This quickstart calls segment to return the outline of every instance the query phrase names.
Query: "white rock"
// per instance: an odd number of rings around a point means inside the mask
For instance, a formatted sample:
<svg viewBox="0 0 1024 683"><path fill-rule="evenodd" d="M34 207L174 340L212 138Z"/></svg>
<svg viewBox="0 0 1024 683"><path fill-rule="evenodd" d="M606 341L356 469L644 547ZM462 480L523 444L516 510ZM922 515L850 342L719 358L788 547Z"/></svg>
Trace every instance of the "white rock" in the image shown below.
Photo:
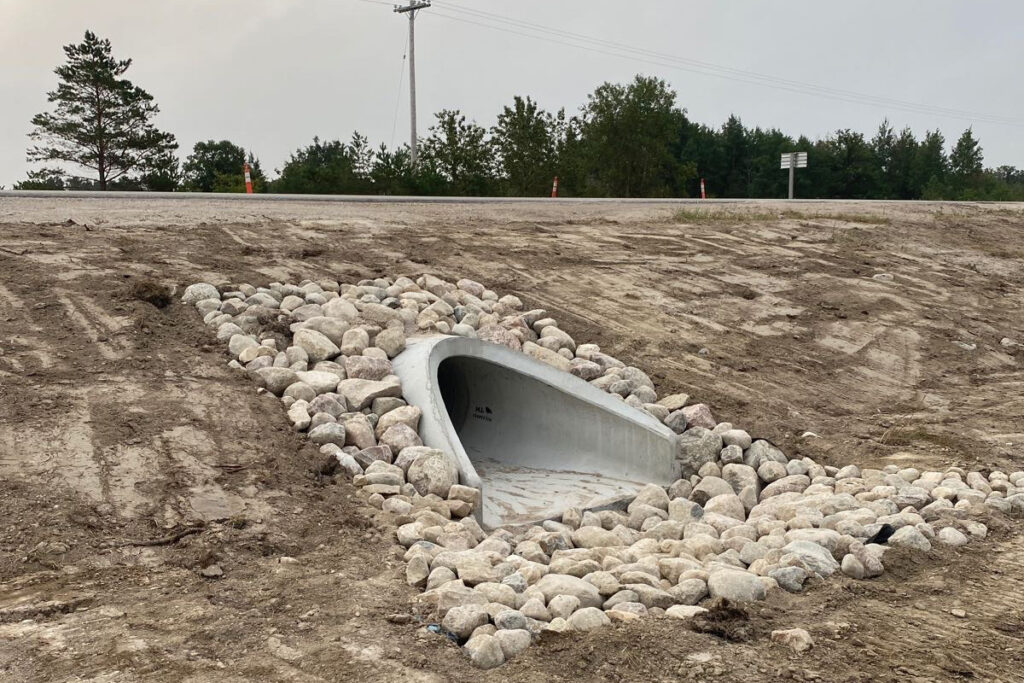
<svg viewBox="0 0 1024 683"><path fill-rule="evenodd" d="M572 533L572 542L578 548L591 548L614 547L626 545L622 539L614 533L599 527L589 526L583 526Z"/></svg>
<svg viewBox="0 0 1024 683"><path fill-rule="evenodd" d="M707 612L706 608L688 605L676 605L668 608L665 612L666 616L682 620L688 620L694 617Z"/></svg>
<svg viewBox="0 0 1024 683"><path fill-rule="evenodd" d="M214 285L207 283L197 283L187 287L181 300L185 304L194 304L200 301L210 299L215 299L220 300L220 293Z"/></svg>
<svg viewBox="0 0 1024 683"><path fill-rule="evenodd" d="M611 620L602 610L596 607L583 607L572 614L567 620L569 624L574 630L583 631L590 631L610 624Z"/></svg>
<svg viewBox="0 0 1024 683"><path fill-rule="evenodd" d="M558 594L551 598L549 602L548 609L554 619L562 618L563 620L567 618L580 607L580 600L576 596L567 594Z"/></svg>
<svg viewBox="0 0 1024 683"><path fill-rule="evenodd" d="M496 632L494 636L498 641L504 655L505 660L508 661L529 647L532 641L531 635L529 631L524 629L504 629Z"/></svg>
<svg viewBox="0 0 1024 683"><path fill-rule="evenodd" d="M564 372L569 372L572 367L571 362L556 352L540 346L532 342L526 341L521 348L524 354Z"/></svg>
<svg viewBox="0 0 1024 683"><path fill-rule="evenodd" d="M216 337L220 341L229 341L235 334L244 335L244 331L235 322L225 322L218 326Z"/></svg>
<svg viewBox="0 0 1024 683"><path fill-rule="evenodd" d="M406 345L406 337L403 330L399 327L389 327L377 334L375 341L375 346L385 352L389 358L393 358L403 351Z"/></svg>
<svg viewBox="0 0 1024 683"><path fill-rule="evenodd" d="M834 558L829 550L811 541L798 540L789 543L781 549L783 554L781 562L787 565L787 555L797 559L799 565L814 573L818 574L824 577L830 576L839 569L839 564Z"/></svg>
<svg viewBox="0 0 1024 683"><path fill-rule="evenodd" d="M419 422L422 412L420 408L406 405L390 411L380 417L375 428L375 433L378 438L382 436L389 428L397 424L404 424L414 431L418 429Z"/></svg>
<svg viewBox="0 0 1024 683"><path fill-rule="evenodd" d="M491 669L503 665L505 658L500 642L494 635L482 634L472 638L465 644L464 649L469 655L473 665L481 669Z"/></svg>
<svg viewBox="0 0 1024 683"><path fill-rule="evenodd" d="M748 449L752 442L751 438L746 431L739 429L730 429L722 432L721 435L724 446L734 445L743 450Z"/></svg>
<svg viewBox="0 0 1024 683"><path fill-rule="evenodd" d="M764 599L766 595L765 588L759 577L748 572L736 569L716 569L710 573L707 581L709 592L712 598L724 598L737 602L750 602Z"/></svg>
<svg viewBox="0 0 1024 683"><path fill-rule="evenodd" d="M416 432L403 423L390 427L380 438L378 443L389 446L393 453L402 453L406 448L413 447L422 447L422 441L416 433ZM411 465L411 460L403 466Z"/></svg>
<svg viewBox="0 0 1024 683"><path fill-rule="evenodd" d="M905 526L898 529L890 538L888 542L890 546L899 547L904 547L927 552L931 550L931 544L925 536L916 528L912 526Z"/></svg>
<svg viewBox="0 0 1024 683"><path fill-rule="evenodd" d="M864 579L866 575L865 569L863 565L851 552L843 557L841 564L841 571L848 577L859 580Z"/></svg>
<svg viewBox="0 0 1024 683"><path fill-rule="evenodd" d="M861 470L855 465L849 465L842 468L836 473L835 478L837 480L841 480L851 478L861 478Z"/></svg>
<svg viewBox="0 0 1024 683"><path fill-rule="evenodd" d="M770 484L787 476L788 472L784 464L774 461L764 461L757 469L757 473L761 480L767 484Z"/></svg>
<svg viewBox="0 0 1024 683"><path fill-rule="evenodd" d="M570 627L566 619L560 617L554 619L549 623L543 627L543 631L549 631L559 633L564 632L570 629Z"/></svg>
<svg viewBox="0 0 1024 683"><path fill-rule="evenodd" d="M449 610L442 621L441 626L461 639L467 639L475 629L489 621L489 615L484 606L473 604L454 607Z"/></svg>
<svg viewBox="0 0 1024 683"><path fill-rule="evenodd" d="M945 527L938 532L937 539L942 544L955 547L966 545L968 543L968 539L963 533L952 527Z"/></svg>
<svg viewBox="0 0 1024 683"><path fill-rule="evenodd" d="M544 602L537 598L531 598L526 601L520 609L524 616L540 621L549 622L552 617L547 607L545 607Z"/></svg>
<svg viewBox="0 0 1024 683"><path fill-rule="evenodd" d="M746 513L744 505L739 496L732 494L726 494L713 497L703 506L706 514L711 513L720 514L742 522L746 519Z"/></svg>
<svg viewBox="0 0 1024 683"><path fill-rule="evenodd" d="M668 591L675 599L679 604L688 606L695 605L702 600L708 595L708 590L707 583L704 579L698 578L681 578L676 586L672 587Z"/></svg>
<svg viewBox="0 0 1024 683"><path fill-rule="evenodd" d="M690 500L700 505L705 505L708 501L717 496L724 495L734 495L735 492L730 484L725 480L716 476L706 476L695 486L689 497Z"/></svg>
<svg viewBox="0 0 1024 683"><path fill-rule="evenodd" d="M334 373L323 371L304 371L296 373L297 381L301 381L309 386L319 395L332 392L336 389L339 382L339 377Z"/></svg>
<svg viewBox="0 0 1024 683"><path fill-rule="evenodd" d="M294 428L298 431L303 431L309 427L311 420L307 410L308 403L300 400L293 403L286 413L293 424Z"/></svg>
<svg viewBox="0 0 1024 683"><path fill-rule="evenodd" d="M250 335L236 334L230 337L228 344L228 348L229 352L233 357L238 358L243 351L249 348L257 348L259 345L255 338Z"/></svg>
<svg viewBox="0 0 1024 683"><path fill-rule="evenodd" d="M551 610L553 598L557 596L570 596L576 598L579 602L580 607L601 607L604 601L597 588L584 580L573 576L549 573L541 578L534 586L538 590L543 593ZM557 614L552 610L552 616L565 616L562 614Z"/></svg>
<svg viewBox="0 0 1024 683"><path fill-rule="evenodd" d="M772 642L780 643L787 646L795 652L803 652L812 648L815 643L809 633L804 629L798 628L772 631L771 636Z"/></svg>
<svg viewBox="0 0 1024 683"><path fill-rule="evenodd" d="M349 321L355 320L358 316L358 311L351 301L339 297L330 300L322 306L323 315L334 318L338 318Z"/></svg>

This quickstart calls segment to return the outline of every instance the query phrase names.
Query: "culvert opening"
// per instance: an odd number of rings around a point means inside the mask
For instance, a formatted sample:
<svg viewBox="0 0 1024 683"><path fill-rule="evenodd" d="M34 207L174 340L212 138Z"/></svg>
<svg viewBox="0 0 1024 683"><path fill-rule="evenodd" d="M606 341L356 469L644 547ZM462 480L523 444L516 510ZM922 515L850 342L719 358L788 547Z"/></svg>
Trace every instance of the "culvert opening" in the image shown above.
<svg viewBox="0 0 1024 683"><path fill-rule="evenodd" d="M580 387L573 381L567 387L550 384L523 370L477 357L456 355L442 359L437 368L437 387L454 432L478 476L482 479L484 525L489 526L529 523L559 515L569 507L600 508L635 494L636 490L652 480L648 456L663 445L664 436L614 410L577 395Z"/></svg>

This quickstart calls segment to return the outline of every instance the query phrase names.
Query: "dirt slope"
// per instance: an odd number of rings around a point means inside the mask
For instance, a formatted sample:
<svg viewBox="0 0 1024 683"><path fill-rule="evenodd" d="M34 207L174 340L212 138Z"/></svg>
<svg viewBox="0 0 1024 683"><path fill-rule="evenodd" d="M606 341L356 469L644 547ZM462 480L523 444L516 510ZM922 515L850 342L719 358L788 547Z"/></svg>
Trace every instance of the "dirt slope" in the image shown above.
<svg viewBox="0 0 1024 683"><path fill-rule="evenodd" d="M685 212L634 205L405 205L0 199L0 680L678 680L1024 680L1024 539L1019 522L990 519L990 538L965 550L899 557L884 577L870 582L830 581L799 596L778 595L726 629L734 642L664 621L622 625L586 635L550 637L496 673L471 670L452 645L387 617L410 612L400 558L386 528L348 485L315 475L320 456L292 433L279 404L227 370L223 351L192 310L175 303L162 309L138 298L137 284L149 279L180 288L194 281L261 283L330 275L344 281L380 274L424 272L471 277L549 311L578 339L596 342L653 374L661 393L679 389L709 403L717 416L827 464L1024 469L1024 350L999 344L1004 336L1024 343L1024 208L926 204L754 204ZM807 627L818 645L802 656L768 643L770 629ZM203 579L199 569L217 563L225 575Z"/></svg>

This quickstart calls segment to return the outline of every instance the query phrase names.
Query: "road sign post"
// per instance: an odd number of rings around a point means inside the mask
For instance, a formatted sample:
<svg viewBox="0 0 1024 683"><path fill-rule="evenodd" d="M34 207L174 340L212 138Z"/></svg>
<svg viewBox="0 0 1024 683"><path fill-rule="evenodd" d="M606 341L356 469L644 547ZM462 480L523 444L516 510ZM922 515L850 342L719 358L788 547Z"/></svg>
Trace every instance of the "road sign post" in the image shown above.
<svg viewBox="0 0 1024 683"><path fill-rule="evenodd" d="M785 153L781 155L781 169L789 169L789 184L788 199L794 199L795 173L795 168L807 168L807 152L794 152L790 153Z"/></svg>

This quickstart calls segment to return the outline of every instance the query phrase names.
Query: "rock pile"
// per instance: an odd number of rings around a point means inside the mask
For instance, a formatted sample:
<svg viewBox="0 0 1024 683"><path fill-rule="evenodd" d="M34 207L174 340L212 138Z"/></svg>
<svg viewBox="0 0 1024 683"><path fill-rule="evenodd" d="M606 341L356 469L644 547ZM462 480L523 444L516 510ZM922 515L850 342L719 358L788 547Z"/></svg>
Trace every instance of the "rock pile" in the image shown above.
<svg viewBox="0 0 1024 683"><path fill-rule="evenodd" d="M935 543L957 547L988 533L978 517L990 511L1024 513L1024 472L982 474L953 467L941 472L889 466L881 470L825 466L809 458L790 459L775 446L727 423L717 423L708 407L679 394L659 398L649 376L588 344L579 344L542 310L525 311L517 296L500 297L472 279L449 283L430 275L343 284L330 280L263 286L194 284L186 289L182 302L194 305L228 348L231 366L246 372L262 389L280 397L292 423L361 488L372 504L393 516L398 541L405 549L407 583L424 591L418 598L463 645L475 665L494 668L526 648L543 631L591 630L610 623L659 616L686 620L702 612L701 601L721 597L740 602L762 600L771 590L801 591L807 582L840 573L857 580L881 575L885 551L892 545L928 552ZM662 421L676 433L683 477L667 488L650 484L623 510L568 510L561 519L523 528L483 531L474 516L481 492L459 484L457 468L449 454L424 446L417 432L421 410L404 402L400 380L391 372L391 360L405 348L407 335L440 333L474 337L502 344L583 379Z"/></svg>

